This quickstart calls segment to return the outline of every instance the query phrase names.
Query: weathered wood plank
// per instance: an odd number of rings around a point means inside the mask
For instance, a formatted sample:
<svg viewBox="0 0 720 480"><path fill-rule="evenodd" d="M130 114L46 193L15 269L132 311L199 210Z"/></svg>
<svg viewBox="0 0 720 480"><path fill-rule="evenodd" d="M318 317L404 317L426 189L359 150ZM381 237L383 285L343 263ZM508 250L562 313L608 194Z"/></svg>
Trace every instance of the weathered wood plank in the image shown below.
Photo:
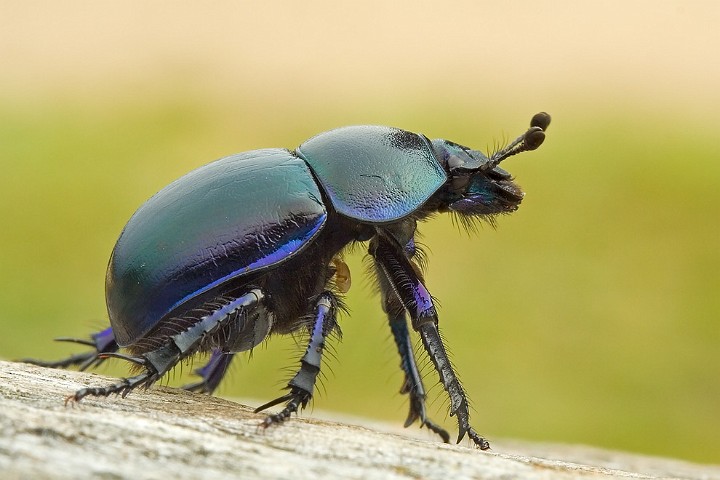
<svg viewBox="0 0 720 480"><path fill-rule="evenodd" d="M330 478L357 479L508 479L633 478L720 478L720 468L578 447L563 447L526 444L501 446L501 442L493 443L494 451L484 452L462 445L448 445L357 426L303 417L293 418L284 425L264 431L258 428L262 415L253 414L250 408L227 400L161 387L135 392L126 398L86 399L79 405L64 405L64 397L83 386L104 384L109 378L91 374L46 369L18 363L0 362L0 479L50 478L55 479L184 479L188 478L261 479L307 479ZM542 453L546 459L530 455L533 451Z"/></svg>

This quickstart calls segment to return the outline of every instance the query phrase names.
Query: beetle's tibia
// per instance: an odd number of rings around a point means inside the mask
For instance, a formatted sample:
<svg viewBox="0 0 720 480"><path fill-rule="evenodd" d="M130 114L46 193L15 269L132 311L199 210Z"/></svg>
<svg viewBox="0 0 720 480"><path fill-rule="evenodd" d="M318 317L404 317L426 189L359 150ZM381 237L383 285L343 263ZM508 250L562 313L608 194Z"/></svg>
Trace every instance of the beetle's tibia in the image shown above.
<svg viewBox="0 0 720 480"><path fill-rule="evenodd" d="M245 320L251 318L246 314L251 310L257 308L264 300L265 296L260 289L253 289L237 298L225 299L221 302L211 302L213 310L209 311L188 328L174 335L168 336L161 347L146 352L141 355L148 363L146 367L154 369L160 378L182 360L196 353L202 346L204 341L210 338L223 328L238 320L242 323L240 330L247 328L251 331L255 330L253 325L245 325Z"/></svg>

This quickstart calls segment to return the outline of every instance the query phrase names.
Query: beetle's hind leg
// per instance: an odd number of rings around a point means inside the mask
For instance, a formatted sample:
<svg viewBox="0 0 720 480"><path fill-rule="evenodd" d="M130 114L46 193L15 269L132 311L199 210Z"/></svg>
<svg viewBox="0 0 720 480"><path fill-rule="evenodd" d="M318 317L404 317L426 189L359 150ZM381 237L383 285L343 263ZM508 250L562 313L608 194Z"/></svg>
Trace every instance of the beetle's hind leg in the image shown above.
<svg viewBox="0 0 720 480"><path fill-rule="evenodd" d="M404 381L400 393L409 395L409 414L404 424L406 428L419 420L421 427L425 426L430 430L440 436L445 443L449 443L450 437L447 431L428 418L426 412L426 394L421 375L417 365L413 350L405 312L405 308L401 300L383 273L380 265L376 263L377 276L382 297L382 306L388 317L389 325L401 359L400 365L405 375ZM406 246L404 250L406 256L411 257L415 255L416 250L412 239Z"/></svg>
<svg viewBox="0 0 720 480"><path fill-rule="evenodd" d="M195 369L194 373L202 378L199 381L194 383L183 385L183 389L194 392L211 394L215 391L227 372L234 357L234 353L225 353L220 349L214 348L208 361L203 367Z"/></svg>
<svg viewBox="0 0 720 480"><path fill-rule="evenodd" d="M79 371L84 371L90 368L95 368L109 358L109 354L118 353L119 347L115 340L114 334L111 327L91 335L90 340L66 337L55 338L56 341L77 343L91 347L93 350L72 355L56 361L47 361L29 358L19 360L22 362L49 368L67 368L77 366ZM224 377L234 357L233 353L224 353L219 349L214 349L207 363L202 367L195 369L194 373L201 377L200 381L185 385L181 388L194 392L212 394L217 388Z"/></svg>
<svg viewBox="0 0 720 480"><path fill-rule="evenodd" d="M244 345L252 340L253 346L260 342L268 332L264 329L257 332L254 323L257 318L249 314L263 305L265 296L260 289L253 289L238 297L219 297L205 304L199 309L205 313L199 316L187 327L176 333L162 336L159 345L134 357L117 353L108 353L103 356L125 359L140 366L145 371L133 377L122 379L117 383L103 387L83 388L67 399L77 401L87 396L108 396L112 394L120 394L124 396L137 387L149 387L182 360L196 353L222 329L228 327L232 331L247 335L236 340L236 345ZM207 379L219 382L225 371L211 366Z"/></svg>
<svg viewBox="0 0 720 480"><path fill-rule="evenodd" d="M138 386L149 386L163 375L158 374L154 365L139 357L133 357L122 355L107 355L101 359L103 360L111 356L121 358L146 367L146 371L139 375L124 379L110 387L89 388L81 389L67 400L78 400L86 395L101 396L108 396L114 393L124 396ZM214 349L208 362L202 367L195 370L196 375L202 376L202 380L191 384L183 385L183 389L194 392L212 394L216 389L223 378L234 356L232 353L224 353L218 349Z"/></svg>
<svg viewBox="0 0 720 480"><path fill-rule="evenodd" d="M55 361L46 361L34 359L21 359L22 362L50 368L65 368L77 366L80 371L99 366L106 358L102 355L109 353L117 352L119 348L116 342L112 328L108 327L107 329L91 334L90 340L64 337L56 338L57 341L76 343L93 348L89 351L72 355L66 358Z"/></svg>
<svg viewBox="0 0 720 480"><path fill-rule="evenodd" d="M274 424L282 423L299 409L305 408L312 397L317 377L320 371L323 352L326 338L337 328L336 318L338 306L338 300L332 292L326 291L319 295L314 303L314 319L310 333L310 338L307 349L301 360L301 366L297 373L290 381L287 386L290 392L257 408L254 412L259 412L281 403L287 404L279 413L269 415L261 425L266 428Z"/></svg>

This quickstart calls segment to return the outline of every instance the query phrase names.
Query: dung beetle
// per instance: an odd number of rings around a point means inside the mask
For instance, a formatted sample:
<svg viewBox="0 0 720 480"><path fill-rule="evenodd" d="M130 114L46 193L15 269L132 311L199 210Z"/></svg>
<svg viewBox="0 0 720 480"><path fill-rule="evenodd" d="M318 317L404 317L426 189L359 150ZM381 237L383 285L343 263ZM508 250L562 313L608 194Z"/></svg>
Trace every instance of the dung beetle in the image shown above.
<svg viewBox="0 0 720 480"><path fill-rule="evenodd" d="M62 338L92 346L92 350L55 362L27 361L53 367L79 366L83 370L114 356L138 365L140 373L107 386L83 388L68 398L76 402L87 396L126 395L135 388L150 386L180 362L199 352L211 354L207 364L196 371L201 380L184 388L210 393L218 386L235 353L250 350L272 334L308 333L308 343L297 372L287 385L288 393L257 408L256 412L283 403L281 412L267 416L262 426L280 423L307 405L312 396L327 337L340 331L336 319L350 282L349 270L341 258L348 245L368 241L383 308L400 355L404 379L401 391L410 398L406 427L417 421L449 442L449 434L426 416L425 391L412 348L407 315L450 398L450 415L457 415L460 442L466 433L481 450L490 446L470 425L468 400L451 364L439 334L437 311L423 278L415 238L417 223L443 211L457 215L463 225L515 211L523 199L523 191L498 164L509 156L540 147L551 119L547 113L534 115L529 129L506 147L488 155L456 143L384 126L349 126L322 133L301 144L296 150L263 149L228 156L196 169L168 185L142 205L129 220L112 251L106 277L106 300L111 327L91 335L90 340Z"/></svg>

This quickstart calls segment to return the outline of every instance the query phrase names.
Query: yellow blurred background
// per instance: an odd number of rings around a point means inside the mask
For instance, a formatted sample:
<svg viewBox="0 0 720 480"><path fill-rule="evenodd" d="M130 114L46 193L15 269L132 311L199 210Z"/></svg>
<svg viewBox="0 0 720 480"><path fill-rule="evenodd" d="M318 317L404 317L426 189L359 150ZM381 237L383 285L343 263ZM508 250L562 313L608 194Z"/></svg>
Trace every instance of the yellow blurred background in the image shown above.
<svg viewBox="0 0 720 480"><path fill-rule="evenodd" d="M226 154L263 147L294 147L312 135L337 126L366 123L391 125L479 148L491 147L523 132L532 114L545 109L554 116L546 142L539 151L512 158L504 164L528 193L521 210L472 236L461 232L447 219L438 219L421 228L429 253L428 287L440 301L441 327L474 408L473 424L484 436L586 444L720 463L720 261L718 219L720 212L720 60L720 3L714 1L556 2L384 2L368 0L361 2L98 2L0 1L0 327L0 358L57 358L78 349L50 341L56 336L82 336L105 326L104 275L109 254L126 220L145 199L185 172ZM406 413L397 355L381 312L363 276L362 251L350 258L355 283L347 299L353 314L340 319L345 334L314 403L318 408L402 423ZM236 363L220 394L268 400L278 395L302 350L289 339L276 339ZM432 416L456 431L440 388L432 388ZM126 371L120 362L100 371L120 375ZM191 368L172 375L171 384L183 383ZM436 384L435 374L427 369L427 386Z"/></svg>

